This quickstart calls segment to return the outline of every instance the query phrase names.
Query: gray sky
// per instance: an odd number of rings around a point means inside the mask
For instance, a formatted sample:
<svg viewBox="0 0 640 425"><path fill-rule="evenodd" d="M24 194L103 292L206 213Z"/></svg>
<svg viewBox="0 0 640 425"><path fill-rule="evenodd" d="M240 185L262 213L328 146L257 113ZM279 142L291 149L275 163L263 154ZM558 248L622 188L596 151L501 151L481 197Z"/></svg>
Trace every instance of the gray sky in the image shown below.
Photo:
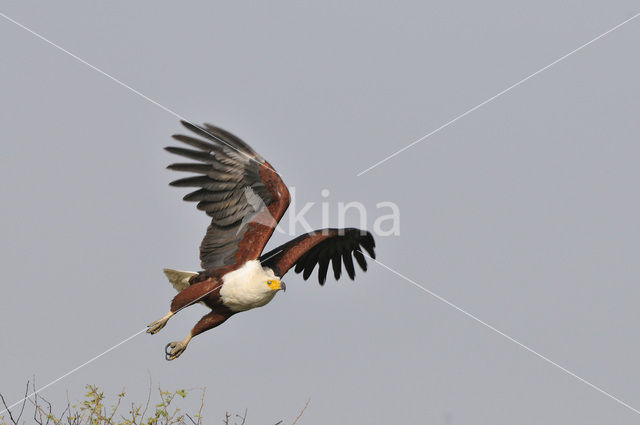
<svg viewBox="0 0 640 425"><path fill-rule="evenodd" d="M638 183L640 85L639 20L630 23L361 177L355 174L640 11L636 1L443 2L270 2L266 3L137 1L77 2L0 1L0 11L192 121L215 123L239 135L270 161L296 191L297 203L322 202L321 189L329 188L332 212L340 201L363 201L374 218L376 202L393 201L401 208L401 236L376 239L380 261L635 407L640 409L639 274L640 237ZM161 149L180 128L176 118L4 19L0 19L2 153L2 249L3 293L0 303L0 390L10 401L21 398L25 381L35 374L41 386L136 332L165 312L174 292L160 271L164 267L198 270L197 248L209 220L180 199L185 192L166 186L177 174L163 169L173 158ZM43 392L52 402L81 397L85 383L96 383L111 395L125 388L136 398L144 398L149 374L165 388L208 387L206 418L215 424L226 410L248 410L251 425L292 420L310 396L311 403L301 423L497 424L638 424L639 416L374 263L355 282L331 280L322 288L293 274L287 276L288 291L263 308L236 316L224 325L193 340L185 355L171 363L164 361L163 345L183 337L205 310L199 305L181 313L158 336L141 335ZM320 208L316 205L306 217L319 228ZM270 247L289 239L278 233Z"/></svg>

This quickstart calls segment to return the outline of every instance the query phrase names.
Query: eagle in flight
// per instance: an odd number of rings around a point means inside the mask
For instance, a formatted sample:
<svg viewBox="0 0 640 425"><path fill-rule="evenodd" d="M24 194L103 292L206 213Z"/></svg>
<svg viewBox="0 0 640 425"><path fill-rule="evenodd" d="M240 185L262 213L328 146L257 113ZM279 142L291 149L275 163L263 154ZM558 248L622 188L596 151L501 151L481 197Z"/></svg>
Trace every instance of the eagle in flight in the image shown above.
<svg viewBox="0 0 640 425"><path fill-rule="evenodd" d="M336 281L341 275L343 265L352 280L355 276L354 259L365 272L367 265L362 248L371 258L375 258L373 237L368 231L352 228L341 229L331 228L317 230L300 236L266 253L262 253L276 226L288 207L290 200L289 191L279 175L269 163L238 137L220 128L207 124L202 127L181 121L195 136L174 135L173 138L191 147L167 147L166 151L196 161L169 165L168 169L197 174L171 182L170 186L198 188L182 198L186 201L198 202L196 207L212 218L200 247L201 272L193 272L165 269L164 273L178 293L173 299L167 314L148 325L147 333L154 334L159 332L173 315L184 308L199 302L212 310L200 319L183 340L169 343L165 348L166 360L173 360L182 354L193 337L223 323L234 314L266 305L278 291L287 289L281 279L291 267L307 281L317 264L319 285L324 285L330 262Z"/></svg>

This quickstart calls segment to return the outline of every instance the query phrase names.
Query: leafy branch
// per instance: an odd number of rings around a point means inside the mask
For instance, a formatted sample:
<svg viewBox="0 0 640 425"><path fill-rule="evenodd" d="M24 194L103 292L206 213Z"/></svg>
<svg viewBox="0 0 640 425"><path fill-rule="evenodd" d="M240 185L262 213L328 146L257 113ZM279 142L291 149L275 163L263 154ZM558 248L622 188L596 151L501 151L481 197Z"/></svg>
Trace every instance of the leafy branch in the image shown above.
<svg viewBox="0 0 640 425"><path fill-rule="evenodd" d="M83 399L76 404L71 404L68 400L60 414L56 415L52 404L37 392L35 383L27 382L25 395L19 407L12 411L8 407L4 397L0 393L0 399L8 417L0 416L0 425L20 425L28 423L22 419L27 404L33 408L33 421L39 425L204 425L202 413L204 407L206 389L200 389L200 405L198 411L189 413L183 412L178 406L180 401L187 398L190 391L183 389L169 391L158 388L156 395L157 399L152 404L152 385L150 381L148 394L146 402L142 404L132 402L125 413L123 406L127 403L125 390L117 394L115 403L109 406L105 405L105 395L97 386L87 385ZM245 425L247 418L247 409L241 414L232 415L227 411L222 421L223 425ZM310 403L309 399L292 424L296 424ZM275 425L284 425L284 421L280 421ZM32 387L32 396L28 395Z"/></svg>

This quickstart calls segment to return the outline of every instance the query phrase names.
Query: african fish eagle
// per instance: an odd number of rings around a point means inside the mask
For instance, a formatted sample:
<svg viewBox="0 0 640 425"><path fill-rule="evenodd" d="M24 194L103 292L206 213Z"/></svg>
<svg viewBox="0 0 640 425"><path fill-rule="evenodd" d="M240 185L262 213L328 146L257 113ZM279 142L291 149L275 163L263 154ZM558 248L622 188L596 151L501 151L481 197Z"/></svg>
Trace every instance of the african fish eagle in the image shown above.
<svg viewBox="0 0 640 425"><path fill-rule="evenodd" d="M199 137L174 134L173 138L195 149L167 146L166 151L197 161L169 165L168 169L198 174L171 182L170 186L199 188L185 196L183 200L198 202L197 209L204 211L212 219L200 247L200 258L203 271L193 272L165 269L164 273L178 293L173 299L167 314L148 325L147 333L154 334L161 330L172 316L182 309L199 302L212 309L197 322L185 339L167 344L165 348L166 360L173 360L182 354L193 337L221 324L234 314L265 305L272 300L277 292L286 288L281 279L292 266L307 281L317 263L319 284L324 285L330 261L335 279L339 279L343 265L352 280L355 275L353 257L364 271L368 268L362 248L374 259L374 239L369 232L353 228L340 229L328 228L304 234L262 255L262 251L288 206L290 198L288 189L272 166L241 139L218 127L206 124L202 127L183 121L185 127Z"/></svg>

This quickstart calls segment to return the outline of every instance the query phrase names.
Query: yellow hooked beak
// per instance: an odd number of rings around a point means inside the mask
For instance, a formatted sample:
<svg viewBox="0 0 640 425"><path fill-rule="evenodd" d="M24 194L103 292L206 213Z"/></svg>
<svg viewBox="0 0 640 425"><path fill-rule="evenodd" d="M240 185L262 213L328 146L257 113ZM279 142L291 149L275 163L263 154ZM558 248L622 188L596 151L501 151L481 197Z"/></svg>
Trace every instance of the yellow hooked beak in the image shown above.
<svg viewBox="0 0 640 425"><path fill-rule="evenodd" d="M266 284L270 287L269 288L275 291L280 290L286 291L286 287L285 283L278 280L270 280L266 282L268 283Z"/></svg>

